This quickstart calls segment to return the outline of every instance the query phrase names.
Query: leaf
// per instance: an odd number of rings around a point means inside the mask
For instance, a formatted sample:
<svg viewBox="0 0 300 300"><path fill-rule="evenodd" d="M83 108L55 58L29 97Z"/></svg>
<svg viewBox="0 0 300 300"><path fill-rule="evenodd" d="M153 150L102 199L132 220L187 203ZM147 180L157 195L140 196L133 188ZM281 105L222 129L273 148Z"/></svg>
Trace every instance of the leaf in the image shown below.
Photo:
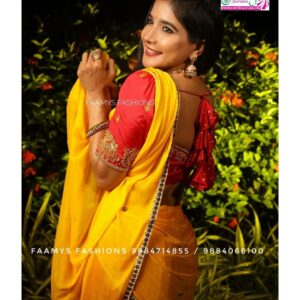
<svg viewBox="0 0 300 300"><path fill-rule="evenodd" d="M43 47L50 39L51 38L48 38L44 39L44 40L41 44Z"/></svg>
<svg viewBox="0 0 300 300"><path fill-rule="evenodd" d="M43 59L43 56L41 55L42 54L36 53L32 56L40 60Z"/></svg>
<svg viewBox="0 0 300 300"><path fill-rule="evenodd" d="M246 161L253 160L253 154L254 153L250 152L245 151L243 154L243 158L245 162Z"/></svg>
<svg viewBox="0 0 300 300"><path fill-rule="evenodd" d="M252 206L250 206L252 209L254 216L254 224L253 228L254 232L255 244L256 247L259 247L261 243L261 227L260 223L259 218L256 212Z"/></svg>
<svg viewBox="0 0 300 300"><path fill-rule="evenodd" d="M220 236L214 235L207 235L206 238L208 240L219 241L223 241L227 242L231 245L234 245L234 242L228 239L224 238Z"/></svg>
<svg viewBox="0 0 300 300"><path fill-rule="evenodd" d="M121 79L129 75L127 74L129 73L123 73L123 74L116 77L115 80L117 82Z"/></svg>
<svg viewBox="0 0 300 300"><path fill-rule="evenodd" d="M80 19L77 20L72 24L76 26L77 25L79 25L83 23L84 22Z"/></svg>
<svg viewBox="0 0 300 300"><path fill-rule="evenodd" d="M47 207L49 201L51 196L51 192L47 192L44 196L43 202L38 213L35 221L33 227L29 241L29 243L27 244L31 245L34 237L35 237L36 232L45 214Z"/></svg>
<svg viewBox="0 0 300 300"><path fill-rule="evenodd" d="M232 269L236 269L250 267L256 264L255 263L254 261L247 261L249 262L244 262L232 267Z"/></svg>
<svg viewBox="0 0 300 300"><path fill-rule="evenodd" d="M101 49L106 50L107 49L107 45L105 40L100 38L98 38L97 41Z"/></svg>
<svg viewBox="0 0 300 300"><path fill-rule="evenodd" d="M36 296L40 294L42 290L48 286L50 286L51 280L51 276L49 276L40 286L38 290L35 292L35 296Z"/></svg>
<svg viewBox="0 0 300 300"><path fill-rule="evenodd" d="M126 54L129 56L133 55L132 54L135 50L136 49L138 48L138 45L136 45L129 50L127 50Z"/></svg>
<svg viewBox="0 0 300 300"><path fill-rule="evenodd" d="M274 108L272 108L268 110L267 115L268 116L274 116L276 113L277 115L278 109L277 107Z"/></svg>
<svg viewBox="0 0 300 300"><path fill-rule="evenodd" d="M267 241L271 236L277 243L277 239L274 233L278 230L278 222L277 225L276 223L270 231L267 237Z"/></svg>
<svg viewBox="0 0 300 300"><path fill-rule="evenodd" d="M27 229L28 221L30 217L30 213L32 204L33 194L33 190L31 190L28 198L26 206L24 215L23 228L23 233L22 235L23 239L25 238Z"/></svg>
<svg viewBox="0 0 300 300"><path fill-rule="evenodd" d="M41 43L36 40L31 40L31 42L37 46L41 46Z"/></svg>
<svg viewBox="0 0 300 300"><path fill-rule="evenodd" d="M23 267L25 267L26 268L28 273L31 274L32 277L34 277L35 271L35 266L34 261L32 255L26 245L24 239L22 239L22 261Z"/></svg>
<svg viewBox="0 0 300 300"><path fill-rule="evenodd" d="M257 152L256 154L255 152L254 157L256 161L260 161L261 157Z"/></svg>
<svg viewBox="0 0 300 300"><path fill-rule="evenodd" d="M117 47L121 42L119 39L117 42L116 40L113 44L113 47Z"/></svg>
<svg viewBox="0 0 300 300"><path fill-rule="evenodd" d="M238 261L239 263L243 261L245 258L244 254L241 253L241 250L244 249L245 249L245 244L243 234L240 228L240 224L238 224L237 227L236 232L236 236L235 245L237 249L239 249L238 257Z"/></svg>

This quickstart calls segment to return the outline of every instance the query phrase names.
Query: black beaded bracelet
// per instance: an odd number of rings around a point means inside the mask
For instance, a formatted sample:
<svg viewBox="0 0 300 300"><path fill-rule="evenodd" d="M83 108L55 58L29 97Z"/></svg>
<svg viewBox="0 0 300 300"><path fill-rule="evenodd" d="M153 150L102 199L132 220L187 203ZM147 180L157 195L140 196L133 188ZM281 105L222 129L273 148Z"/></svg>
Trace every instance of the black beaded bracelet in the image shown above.
<svg viewBox="0 0 300 300"><path fill-rule="evenodd" d="M105 121L101 122L97 124L88 130L87 135L86 133L87 138L91 137L91 136L100 131L104 129L107 129L109 126L110 121Z"/></svg>

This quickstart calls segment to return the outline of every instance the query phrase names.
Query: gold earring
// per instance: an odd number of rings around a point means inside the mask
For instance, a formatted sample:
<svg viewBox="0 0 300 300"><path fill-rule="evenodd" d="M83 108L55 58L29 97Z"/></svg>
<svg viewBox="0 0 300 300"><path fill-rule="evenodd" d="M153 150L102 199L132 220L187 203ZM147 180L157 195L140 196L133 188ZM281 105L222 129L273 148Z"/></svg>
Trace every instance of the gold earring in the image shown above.
<svg viewBox="0 0 300 300"><path fill-rule="evenodd" d="M194 64L197 58L192 58L191 60L191 64L187 66L186 70L185 71L185 76L189 78L196 77L197 75L197 69L195 65Z"/></svg>

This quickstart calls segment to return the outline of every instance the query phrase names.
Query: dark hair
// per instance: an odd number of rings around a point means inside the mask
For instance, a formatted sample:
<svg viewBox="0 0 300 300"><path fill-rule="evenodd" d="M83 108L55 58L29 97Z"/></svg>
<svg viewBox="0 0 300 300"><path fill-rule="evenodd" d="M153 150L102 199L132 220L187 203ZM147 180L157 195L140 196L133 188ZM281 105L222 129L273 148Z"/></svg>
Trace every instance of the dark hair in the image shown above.
<svg viewBox="0 0 300 300"><path fill-rule="evenodd" d="M198 75L206 74L211 67L213 66L219 55L222 43L224 22L220 10L220 2L215 0L172 0L171 4L174 12L178 20L183 26L187 30L190 42L196 43L199 47L204 39L205 41L205 46L204 51L198 58L195 63ZM143 45L140 41L138 56L138 63L137 68L142 68ZM152 3L149 13L154 5Z"/></svg>

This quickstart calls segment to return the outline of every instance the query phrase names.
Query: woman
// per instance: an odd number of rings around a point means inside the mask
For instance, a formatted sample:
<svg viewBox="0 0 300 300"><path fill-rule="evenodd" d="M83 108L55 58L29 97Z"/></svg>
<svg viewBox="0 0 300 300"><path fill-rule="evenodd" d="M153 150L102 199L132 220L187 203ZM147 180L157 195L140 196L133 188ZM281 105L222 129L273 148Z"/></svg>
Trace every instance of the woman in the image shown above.
<svg viewBox="0 0 300 300"><path fill-rule="evenodd" d="M84 300L103 299L137 299L156 300L193 299L198 275L197 246L194 230L181 209L180 200L183 187L189 185L200 191L211 187L214 180L214 167L212 152L215 143L213 131L217 120L212 97L200 75L206 73L218 57L222 35L222 22L217 9L208 1L156 0L151 7L141 37L141 66L146 67L130 75L121 88L116 108L111 110L110 104L112 83L114 78L114 62L98 49L90 53L84 52L78 71L78 79L70 94L67 110L67 122L69 159L60 214L55 243L55 248L60 250L53 256L51 280L52 299L80 299Z"/></svg>

